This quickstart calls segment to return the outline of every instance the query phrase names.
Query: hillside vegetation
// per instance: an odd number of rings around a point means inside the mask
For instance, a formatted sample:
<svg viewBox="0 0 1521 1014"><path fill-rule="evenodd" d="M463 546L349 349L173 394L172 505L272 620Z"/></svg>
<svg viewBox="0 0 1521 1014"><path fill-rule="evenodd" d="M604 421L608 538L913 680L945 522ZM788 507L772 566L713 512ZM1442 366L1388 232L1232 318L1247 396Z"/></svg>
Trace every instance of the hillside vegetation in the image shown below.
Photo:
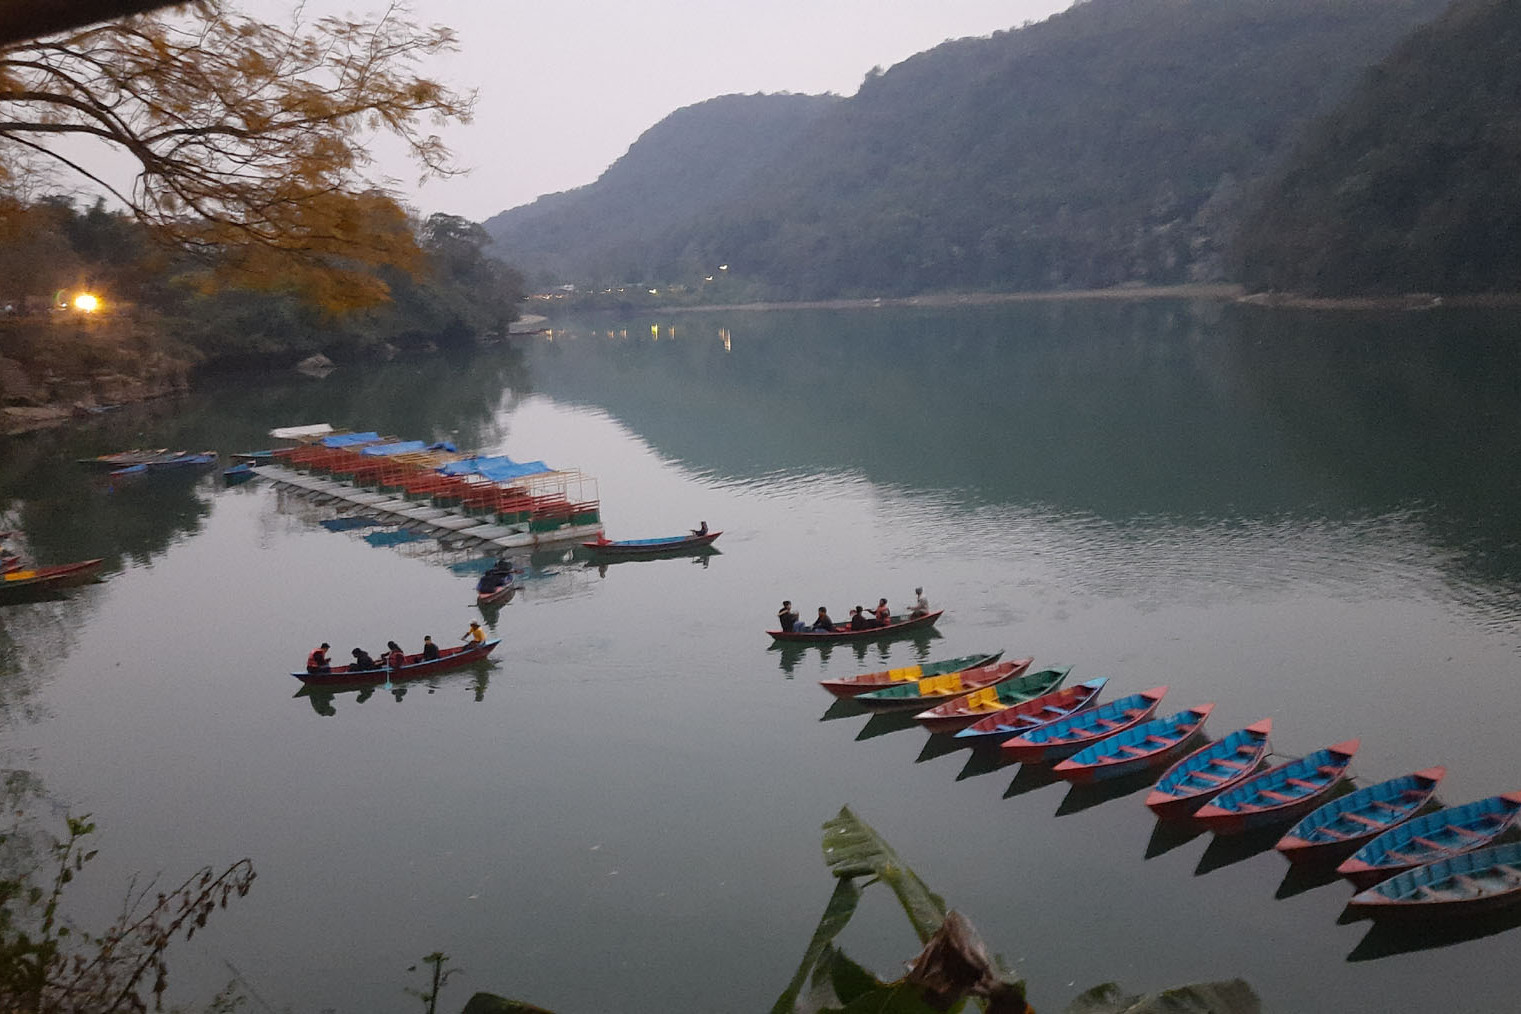
<svg viewBox="0 0 1521 1014"><path fill-rule="evenodd" d="M1251 287L1333 296L1411 292L1467 293L1521 288L1521 14L1521 5L1511 0L1461 0L1437 22L1416 32L1364 80L1347 103L1313 127L1287 168L1265 187L1242 235L1239 275Z"/></svg>
<svg viewBox="0 0 1521 1014"><path fill-rule="evenodd" d="M1057 289L1220 280L1227 272L1226 252L1251 187L1269 173L1311 122L1343 101L1361 76L1413 30L1441 13L1446 0L1090 0L1039 24L982 38L951 41L868 78L853 98L817 100L780 129L768 118L769 144L715 165L711 135L722 121L729 136L750 134L749 118L778 98L805 109L799 96L721 100L680 111L646 134L594 184L505 213L486 223L499 253L536 279L604 285L628 281L697 286L721 264L731 265L726 281L745 281L750 296L789 298L908 294L940 289Z"/></svg>

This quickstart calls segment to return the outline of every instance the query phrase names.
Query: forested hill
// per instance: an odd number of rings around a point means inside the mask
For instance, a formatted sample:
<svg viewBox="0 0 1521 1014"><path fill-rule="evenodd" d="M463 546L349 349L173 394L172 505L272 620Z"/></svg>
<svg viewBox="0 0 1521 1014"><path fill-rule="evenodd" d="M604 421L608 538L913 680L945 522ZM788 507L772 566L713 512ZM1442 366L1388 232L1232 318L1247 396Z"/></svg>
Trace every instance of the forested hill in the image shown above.
<svg viewBox="0 0 1521 1014"><path fill-rule="evenodd" d="M1437 22L1417 32L1369 76L1345 105L1311 129L1286 170L1269 183L1242 236L1240 276L1251 287L1330 295L1420 292L1456 293L1521 289L1521 5L1512 0L1461 0Z"/></svg>
<svg viewBox="0 0 1521 1014"><path fill-rule="evenodd" d="M638 281L644 278L643 249L651 236L684 229L732 199L794 144L800 133L843 100L837 96L779 95L728 95L680 109L644 133L593 185L542 197L530 204L503 212L482 223L501 251L539 283L584 280L590 277Z"/></svg>
<svg viewBox="0 0 1521 1014"><path fill-rule="evenodd" d="M1212 280L1223 276L1225 246L1241 214L1243 192L1273 168L1307 124L1345 99L1361 76L1417 27L1441 14L1445 0L1089 0L1044 22L985 38L951 41L868 78L855 96L806 107L812 122L788 121L796 132L787 151L758 144L749 172L716 174L711 164L686 164L709 150L704 136L720 113L732 137L756 131L740 118L767 107L756 97L744 107L728 99L683 110L650 131L595 184L508 213L487 224L501 256L535 276L547 264L561 281L694 283L723 262L758 295L785 298L900 294L954 288L1045 289ZM640 166L638 189L620 179Z"/></svg>

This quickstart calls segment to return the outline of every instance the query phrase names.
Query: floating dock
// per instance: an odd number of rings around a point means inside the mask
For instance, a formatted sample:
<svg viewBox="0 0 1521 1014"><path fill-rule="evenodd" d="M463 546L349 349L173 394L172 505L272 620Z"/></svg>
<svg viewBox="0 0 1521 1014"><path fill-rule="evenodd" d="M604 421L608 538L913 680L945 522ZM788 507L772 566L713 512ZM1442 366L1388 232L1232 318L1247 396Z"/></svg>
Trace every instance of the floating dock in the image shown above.
<svg viewBox="0 0 1521 1014"><path fill-rule="evenodd" d="M277 488L294 489L315 497L322 497L392 523L427 532L440 538L464 538L505 550L530 549L593 539L604 531L601 523L563 525L549 530L535 530L529 523L513 524L489 523L482 517L447 508L410 500L276 464L263 464L252 467L255 474L276 484Z"/></svg>

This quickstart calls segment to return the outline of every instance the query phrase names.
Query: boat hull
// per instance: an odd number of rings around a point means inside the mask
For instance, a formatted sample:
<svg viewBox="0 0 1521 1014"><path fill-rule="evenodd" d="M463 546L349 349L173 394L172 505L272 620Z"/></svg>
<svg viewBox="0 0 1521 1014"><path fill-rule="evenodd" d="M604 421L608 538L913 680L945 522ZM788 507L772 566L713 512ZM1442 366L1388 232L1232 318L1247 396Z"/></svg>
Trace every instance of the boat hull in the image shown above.
<svg viewBox="0 0 1521 1014"><path fill-rule="evenodd" d="M1434 918L1468 917L1511 907L1521 902L1521 843L1511 843L1486 847L1433 862L1396 875L1355 895L1347 905L1350 911L1377 919L1425 921Z"/></svg>
<svg viewBox="0 0 1521 1014"><path fill-rule="evenodd" d="M1189 749L1201 731L1215 704L1210 703L1179 713L1170 719L1153 720L1105 739L1057 764L1053 772L1074 785L1090 785L1166 766Z"/></svg>
<svg viewBox="0 0 1521 1014"><path fill-rule="evenodd" d="M1001 745L1004 758L1023 763L1048 763L1063 760L1092 745L1151 719L1167 689L1164 685L1117 700L1105 705L1011 738Z"/></svg>
<svg viewBox="0 0 1521 1014"><path fill-rule="evenodd" d="M1319 807L1330 793L1346 776L1347 769L1360 744L1358 740L1349 740L1256 775L1230 790L1218 794L1195 814L1196 820L1218 835L1235 835L1283 823L1299 817Z"/></svg>
<svg viewBox="0 0 1521 1014"><path fill-rule="evenodd" d="M854 641L866 641L886 639L906 633L931 629L943 614L941 610L910 619L895 617L896 621L885 626L856 630L840 627L833 631L800 631L786 632L778 630L767 631L768 636L780 643L830 643Z"/></svg>
<svg viewBox="0 0 1521 1014"><path fill-rule="evenodd" d="M1031 657L922 679L913 683L865 693L854 698L862 706L875 711L897 711L932 707L1020 677L1034 661Z"/></svg>
<svg viewBox="0 0 1521 1014"><path fill-rule="evenodd" d="M582 542L582 547L599 556L622 557L655 556L686 551L708 547L721 535L723 531L711 531L705 534L646 540L603 540Z"/></svg>
<svg viewBox="0 0 1521 1014"><path fill-rule="evenodd" d="M927 676L938 676L996 663L1002 656L1002 650L994 653L964 656L925 664L859 674L843 678L821 680L819 684L836 697L853 698L860 694L908 684Z"/></svg>
<svg viewBox="0 0 1521 1014"><path fill-rule="evenodd" d="M503 604L511 599L516 590L516 585L511 582L491 592L477 592L476 605L482 607L490 607Z"/></svg>
<svg viewBox="0 0 1521 1014"><path fill-rule="evenodd" d="M411 680L462 667L485 660L500 643L500 639L491 639L475 645L442 649L439 659L424 661L420 655L409 655L407 664L395 669L389 667L358 671L343 667L327 673L292 672L292 676L311 687L337 686L359 686Z"/></svg>
<svg viewBox="0 0 1521 1014"><path fill-rule="evenodd" d="M1314 864L1346 856L1372 839L1412 818L1431 798L1445 773L1445 768L1433 767L1361 789L1325 804L1310 813L1286 833L1274 847L1292 863Z"/></svg>
<svg viewBox="0 0 1521 1014"><path fill-rule="evenodd" d="M16 599L22 599L39 592L91 582L95 580L104 563L103 557L60 565L14 569L5 573L0 581L0 602Z"/></svg>
<svg viewBox="0 0 1521 1014"><path fill-rule="evenodd" d="M1240 784L1255 775L1270 748L1271 719L1265 719L1225 736L1219 741L1204 746L1179 760L1163 774L1144 803L1162 820L1176 820L1189 817L1211 798Z"/></svg>

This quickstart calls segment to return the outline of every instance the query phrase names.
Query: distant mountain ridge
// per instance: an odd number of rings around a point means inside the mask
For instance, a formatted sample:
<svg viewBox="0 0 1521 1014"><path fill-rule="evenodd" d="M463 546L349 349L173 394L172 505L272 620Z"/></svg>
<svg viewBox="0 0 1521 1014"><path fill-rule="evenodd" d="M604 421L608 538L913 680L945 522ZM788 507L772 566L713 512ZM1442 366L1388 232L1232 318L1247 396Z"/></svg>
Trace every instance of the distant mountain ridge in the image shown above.
<svg viewBox="0 0 1521 1014"><path fill-rule="evenodd" d="M1088 0L1044 22L985 38L950 41L868 78L854 97L732 96L680 110L650 130L594 184L497 215L485 224L499 254L536 279L598 284L641 281L695 284L721 262L763 299L903 294L946 289L1058 289L1218 280L1227 274L1227 254L1251 188L1274 169L1310 122L1336 108L1363 74L1416 28L1443 12L1448 0Z"/></svg>
<svg viewBox="0 0 1521 1014"><path fill-rule="evenodd" d="M1417 31L1366 79L1346 103L1312 129L1286 168L1265 186L1242 234L1238 275L1252 287L1328 296L1396 294L1410 292L1463 293L1521 290L1521 5L1511 0L1461 0L1436 22Z"/></svg>

